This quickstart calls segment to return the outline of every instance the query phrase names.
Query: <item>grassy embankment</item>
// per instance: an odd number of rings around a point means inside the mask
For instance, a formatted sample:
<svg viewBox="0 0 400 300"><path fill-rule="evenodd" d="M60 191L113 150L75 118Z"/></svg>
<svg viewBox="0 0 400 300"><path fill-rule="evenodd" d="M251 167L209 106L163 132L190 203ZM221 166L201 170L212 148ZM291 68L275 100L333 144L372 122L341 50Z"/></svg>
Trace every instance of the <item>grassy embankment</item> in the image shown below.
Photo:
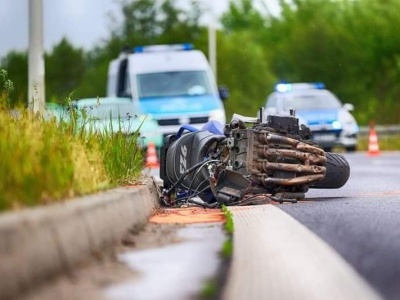
<svg viewBox="0 0 400 300"><path fill-rule="evenodd" d="M124 135L106 129L101 133L90 130L90 119L86 117L85 111L70 110L65 116L45 118L41 116L32 114L29 109L23 108L10 110L9 103L14 88L12 83L7 77L7 71L0 70L0 137L0 211L30 206L41 205L62 200L127 183L134 183L140 176L144 159L143 154L138 144L138 134L134 134L128 138Z"/></svg>

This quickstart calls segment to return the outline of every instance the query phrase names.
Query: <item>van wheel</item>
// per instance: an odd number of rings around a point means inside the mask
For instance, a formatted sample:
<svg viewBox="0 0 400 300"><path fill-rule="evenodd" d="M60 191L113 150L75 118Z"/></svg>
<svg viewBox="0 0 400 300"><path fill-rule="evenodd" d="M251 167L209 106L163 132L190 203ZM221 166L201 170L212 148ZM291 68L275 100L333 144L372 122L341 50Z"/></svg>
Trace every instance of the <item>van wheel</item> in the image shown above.
<svg viewBox="0 0 400 300"><path fill-rule="evenodd" d="M310 186L310 188L314 188L333 189L342 187L347 181L350 175L350 167L348 162L343 155L336 153L327 152L326 155L327 160L326 167L326 174L325 178L321 181L317 182Z"/></svg>

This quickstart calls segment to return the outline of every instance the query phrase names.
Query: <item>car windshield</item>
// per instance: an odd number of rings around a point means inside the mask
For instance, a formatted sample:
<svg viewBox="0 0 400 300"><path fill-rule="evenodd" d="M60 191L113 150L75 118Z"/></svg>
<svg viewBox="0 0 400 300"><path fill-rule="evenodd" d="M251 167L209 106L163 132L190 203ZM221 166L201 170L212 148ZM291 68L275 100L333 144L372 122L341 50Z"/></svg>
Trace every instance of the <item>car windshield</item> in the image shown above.
<svg viewBox="0 0 400 300"><path fill-rule="evenodd" d="M141 98L152 97L189 96L212 94L211 86L208 79L206 71L177 71L175 72L167 72L157 73L141 74L137 76L139 97Z"/></svg>
<svg viewBox="0 0 400 300"><path fill-rule="evenodd" d="M296 109L336 109L341 107L339 100L332 95L327 93L322 94L301 94L289 96L284 98L283 102L283 106L285 110Z"/></svg>

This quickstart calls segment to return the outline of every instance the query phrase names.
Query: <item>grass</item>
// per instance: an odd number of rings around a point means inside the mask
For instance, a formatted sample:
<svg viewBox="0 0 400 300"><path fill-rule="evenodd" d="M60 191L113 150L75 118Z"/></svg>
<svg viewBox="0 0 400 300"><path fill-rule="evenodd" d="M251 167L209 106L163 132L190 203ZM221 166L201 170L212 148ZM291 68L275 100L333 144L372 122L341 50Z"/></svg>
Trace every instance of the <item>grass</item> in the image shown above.
<svg viewBox="0 0 400 300"><path fill-rule="evenodd" d="M223 205L222 210L226 218L226 221L224 225L224 229L225 229L228 235L228 237L225 241L222 248L221 253L224 258L230 258L233 252L233 241L232 241L234 229L234 225L233 218L232 214L227 207Z"/></svg>
<svg viewBox="0 0 400 300"><path fill-rule="evenodd" d="M53 117L47 118L31 113L27 108L21 108L10 110L9 104L13 87L8 79L6 71L0 70L0 81L3 80L3 92L0 88L0 211L46 204L58 201L127 183L133 183L139 178L143 165L144 157L138 142L138 133L128 137L111 128L102 132L90 130L90 124L93 120L86 118L84 111L69 110L68 115L59 118Z"/></svg>
<svg viewBox="0 0 400 300"><path fill-rule="evenodd" d="M378 135L378 142L380 150L385 151L396 151L400 150L400 134L392 134L388 135ZM363 137L359 137L357 145L357 150L362 151L367 151L368 149L368 136L361 136Z"/></svg>
<svg viewBox="0 0 400 300"><path fill-rule="evenodd" d="M218 289L217 282L216 282L213 280L209 280L204 284L200 293L200 299L213 299L215 298L218 291Z"/></svg>
<svg viewBox="0 0 400 300"><path fill-rule="evenodd" d="M385 134L379 135L378 133L378 140L379 150L382 151L400 151L400 134ZM368 147L369 139L368 135L359 136L357 142L357 151L368 151ZM346 150L342 147L334 147L333 152L343 153Z"/></svg>

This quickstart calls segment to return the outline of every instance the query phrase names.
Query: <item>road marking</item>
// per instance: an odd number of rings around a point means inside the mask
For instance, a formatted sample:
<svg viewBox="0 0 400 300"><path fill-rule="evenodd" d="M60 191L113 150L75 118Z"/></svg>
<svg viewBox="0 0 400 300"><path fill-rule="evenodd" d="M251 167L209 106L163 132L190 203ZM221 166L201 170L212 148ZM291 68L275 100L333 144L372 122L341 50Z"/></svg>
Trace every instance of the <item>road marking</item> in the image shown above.
<svg viewBox="0 0 400 300"><path fill-rule="evenodd" d="M249 300L270 299L285 300L300 299L311 300L330 299L334 300L343 299L382 299L351 266L344 261L335 250L296 220L275 206L271 205L259 205L261 206L229 207L233 215L234 225L233 250L232 263L223 296L223 300Z"/></svg>

